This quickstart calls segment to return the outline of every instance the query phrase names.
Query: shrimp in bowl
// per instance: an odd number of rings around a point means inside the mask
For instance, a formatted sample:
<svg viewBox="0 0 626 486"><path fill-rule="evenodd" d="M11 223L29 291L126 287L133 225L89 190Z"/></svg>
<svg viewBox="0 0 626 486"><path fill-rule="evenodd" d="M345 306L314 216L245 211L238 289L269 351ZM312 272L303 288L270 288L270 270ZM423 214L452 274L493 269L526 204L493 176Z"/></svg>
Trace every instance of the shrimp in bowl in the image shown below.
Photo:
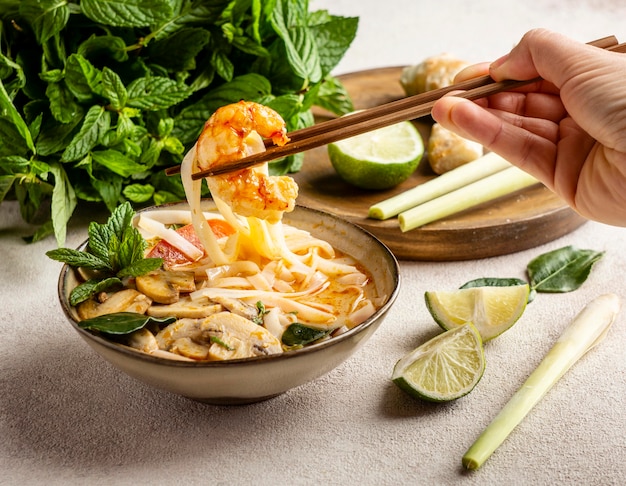
<svg viewBox="0 0 626 486"><path fill-rule="evenodd" d="M181 172L187 195L187 203L146 209L129 218L146 243L145 257L162 259L162 267L124 281L125 288L102 292L74 306L80 327L94 331L87 324L101 312L108 314L141 314L146 316L146 324L111 338L115 343L159 359L194 362L235 361L288 353L338 339L375 318L395 296L397 281L388 278L397 274L397 264L386 248L367 233L331 216L296 206L298 187L290 176L270 176L267 164L207 179L212 199L200 199L200 182L191 176L194 172L220 166L264 149L264 137L283 144L287 139L285 124L278 114L266 107L250 102L240 102L218 109L207 122L196 144L185 156ZM363 262L377 254L379 259L373 264ZM391 267L393 271L389 275L380 269Z"/></svg>

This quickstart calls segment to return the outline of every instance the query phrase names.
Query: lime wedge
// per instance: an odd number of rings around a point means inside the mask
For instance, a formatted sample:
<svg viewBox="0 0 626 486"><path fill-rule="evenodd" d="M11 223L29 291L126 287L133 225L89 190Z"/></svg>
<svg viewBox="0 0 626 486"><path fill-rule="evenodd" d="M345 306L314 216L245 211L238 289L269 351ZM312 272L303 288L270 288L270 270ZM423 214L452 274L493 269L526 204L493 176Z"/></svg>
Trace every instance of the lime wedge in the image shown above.
<svg viewBox="0 0 626 486"><path fill-rule="evenodd" d="M527 284L502 287L487 286L469 288L450 291L433 291L424 293L427 307L435 321L445 330L450 330L471 321L477 329L485 343L509 329L522 316L527 304L530 290Z"/></svg>
<svg viewBox="0 0 626 486"><path fill-rule="evenodd" d="M399 387L414 397L435 402L444 402L457 399L469 393L481 379L485 368L485 361L481 337L473 324L469 323L445 332L431 339L398 361L392 375L393 382Z"/></svg>
<svg viewBox="0 0 626 486"><path fill-rule="evenodd" d="M395 124L327 145L330 160L338 175L347 182L355 186L366 189L382 190L395 186L406 180L416 169L424 152L424 142L419 132L410 121Z"/></svg>

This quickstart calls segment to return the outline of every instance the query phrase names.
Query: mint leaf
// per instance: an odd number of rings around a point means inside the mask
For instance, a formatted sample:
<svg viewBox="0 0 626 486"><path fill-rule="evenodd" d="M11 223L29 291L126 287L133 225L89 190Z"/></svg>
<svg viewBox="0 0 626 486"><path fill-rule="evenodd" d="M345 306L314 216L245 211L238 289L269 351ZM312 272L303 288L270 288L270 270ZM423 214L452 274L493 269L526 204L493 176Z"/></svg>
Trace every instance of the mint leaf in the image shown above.
<svg viewBox="0 0 626 486"><path fill-rule="evenodd" d="M118 276L123 277L137 277L158 269L163 265L163 259L159 258L144 258L146 259L139 260L124 268L119 272L118 271Z"/></svg>
<svg viewBox="0 0 626 486"><path fill-rule="evenodd" d="M89 280L80 284L71 291L69 298L70 305L75 306L87 300L94 295L100 292L106 291L113 288L122 287L123 285L122 281L116 277L112 277L99 280Z"/></svg>
<svg viewBox="0 0 626 486"><path fill-rule="evenodd" d="M69 19L70 12L67 0L21 0L19 7L19 12L27 20L34 32L39 44L43 44L49 39L60 32L66 25Z"/></svg>
<svg viewBox="0 0 626 486"><path fill-rule="evenodd" d="M28 149L35 153L35 149L33 140L27 125L13 104L1 80L0 81L0 116L13 126L25 143ZM11 143L10 139L2 138L3 142ZM1 135L3 130L0 127L0 133ZM11 153L7 153L7 155L12 155Z"/></svg>
<svg viewBox="0 0 626 486"><path fill-rule="evenodd" d="M125 187L122 192L126 198L135 203L143 203L149 201L155 193L155 187L149 184L132 184Z"/></svg>
<svg viewBox="0 0 626 486"><path fill-rule="evenodd" d="M123 177L129 177L137 173L144 171L146 167L135 162L129 157L116 150L111 149L109 150L92 152L93 160L113 172Z"/></svg>
<svg viewBox="0 0 626 486"><path fill-rule="evenodd" d="M67 264L72 267L81 267L101 271L108 271L112 270L106 261L90 253L77 250L65 248L52 249L45 253L51 259Z"/></svg>
<svg viewBox="0 0 626 486"><path fill-rule="evenodd" d="M147 50L147 55L152 61L169 70L174 71L184 71L191 70L196 68L196 58L199 54L209 42L210 38L210 32L203 28L195 27L197 28L183 28L166 38L150 43Z"/></svg>
<svg viewBox="0 0 626 486"><path fill-rule="evenodd" d="M62 154L61 161L66 162L78 160L88 153L91 149L97 145L99 141L109 129L111 121L109 112L105 111L103 107L94 104L89 110L85 116L80 131L73 138Z"/></svg>
<svg viewBox="0 0 626 486"><path fill-rule="evenodd" d="M103 35L97 36L94 34L80 44L77 49L77 54L89 59L90 58L108 57L114 61L121 63L127 61L129 57L126 48L126 43L121 37L110 35Z"/></svg>
<svg viewBox="0 0 626 486"><path fill-rule="evenodd" d="M74 101L74 96L65 83L66 82L50 82L46 89L46 95L50 102L50 110L55 120L61 123L71 123L76 117L80 117L82 114L82 109L79 104Z"/></svg>
<svg viewBox="0 0 626 486"><path fill-rule="evenodd" d="M92 100L95 94L99 93L99 85L102 78L102 72L93 66L91 62L79 54L71 54L67 60L65 68L65 81L69 89L79 102L87 102Z"/></svg>
<svg viewBox="0 0 626 486"><path fill-rule="evenodd" d="M163 22L169 19L173 13L170 1L166 0L81 0L80 5L83 13L90 19L98 23L119 27L145 27Z"/></svg>
<svg viewBox="0 0 626 486"><path fill-rule="evenodd" d="M329 21L319 24L310 27L312 37L317 46L319 54L319 60L322 73L322 77L327 76L338 64L343 57L356 36L358 25L358 18L353 17L349 18L345 17L332 17Z"/></svg>
<svg viewBox="0 0 626 486"><path fill-rule="evenodd" d="M139 108L149 111L154 111L168 108L186 99L192 94L192 90L188 87L174 80L163 77L145 77L134 80L128 87L128 106Z"/></svg>
<svg viewBox="0 0 626 486"><path fill-rule="evenodd" d="M50 171L54 176L54 186L52 194L51 207L51 214L55 236L59 247L64 245L66 237L66 226L77 204L75 193L64 169L59 163L50 164Z"/></svg>
<svg viewBox="0 0 626 486"><path fill-rule="evenodd" d="M102 72L102 78L103 96L108 99L113 109L118 110L118 111L125 107L128 99L128 93L119 75L107 67L105 67Z"/></svg>

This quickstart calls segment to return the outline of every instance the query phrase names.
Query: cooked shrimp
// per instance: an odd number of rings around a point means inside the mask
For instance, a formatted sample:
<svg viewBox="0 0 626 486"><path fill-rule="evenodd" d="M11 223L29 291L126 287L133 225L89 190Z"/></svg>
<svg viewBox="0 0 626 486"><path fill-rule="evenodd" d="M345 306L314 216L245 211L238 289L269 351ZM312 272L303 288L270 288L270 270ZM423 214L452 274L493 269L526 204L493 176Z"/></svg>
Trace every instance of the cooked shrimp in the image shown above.
<svg viewBox="0 0 626 486"><path fill-rule="evenodd" d="M201 170L208 170L265 150L262 137L269 138L277 145L284 145L288 140L284 121L276 112L262 105L251 102L242 101L217 109L206 123L196 146L196 165ZM213 196L222 199L238 214L247 217L252 216L274 222L280 220L283 212L293 210L298 192L297 183L289 176L268 176L267 163L262 166L207 178L208 184Z"/></svg>

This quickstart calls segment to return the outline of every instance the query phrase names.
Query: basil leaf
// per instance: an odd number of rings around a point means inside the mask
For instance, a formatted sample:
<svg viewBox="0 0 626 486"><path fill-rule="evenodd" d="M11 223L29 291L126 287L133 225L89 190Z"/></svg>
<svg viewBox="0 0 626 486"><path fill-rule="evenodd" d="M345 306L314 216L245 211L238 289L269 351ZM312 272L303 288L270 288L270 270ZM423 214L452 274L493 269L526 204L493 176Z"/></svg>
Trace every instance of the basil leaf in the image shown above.
<svg viewBox="0 0 626 486"><path fill-rule="evenodd" d="M167 0L82 0L80 4L82 12L90 19L99 23L119 27L145 27L156 24L168 20L172 14L171 2Z"/></svg>
<svg viewBox="0 0 626 486"><path fill-rule="evenodd" d="M294 323L287 327L283 334L281 339L283 344L287 346L304 346L320 339L328 335L330 331L324 329L314 328L298 323Z"/></svg>
<svg viewBox="0 0 626 486"><path fill-rule="evenodd" d="M81 321L78 324L81 328L94 331L99 331L107 334L120 335L128 334L141 329L152 322L160 325L166 325L175 322L176 318L172 317L162 318L156 318L137 313L129 312L121 312L109 314Z"/></svg>
<svg viewBox="0 0 626 486"><path fill-rule="evenodd" d="M74 288L70 293L69 299L70 305L75 306L87 300L97 293L115 288L119 288L123 286L122 281L116 277L109 277L111 278L99 279L100 280L92 279L87 281Z"/></svg>
<svg viewBox="0 0 626 486"><path fill-rule="evenodd" d="M568 246L541 255L532 260L527 267L527 271L530 281L531 288L539 292L561 293L575 290L581 286L590 274L593 264L603 256L605 252L598 252L593 250L579 249L572 246Z"/></svg>

